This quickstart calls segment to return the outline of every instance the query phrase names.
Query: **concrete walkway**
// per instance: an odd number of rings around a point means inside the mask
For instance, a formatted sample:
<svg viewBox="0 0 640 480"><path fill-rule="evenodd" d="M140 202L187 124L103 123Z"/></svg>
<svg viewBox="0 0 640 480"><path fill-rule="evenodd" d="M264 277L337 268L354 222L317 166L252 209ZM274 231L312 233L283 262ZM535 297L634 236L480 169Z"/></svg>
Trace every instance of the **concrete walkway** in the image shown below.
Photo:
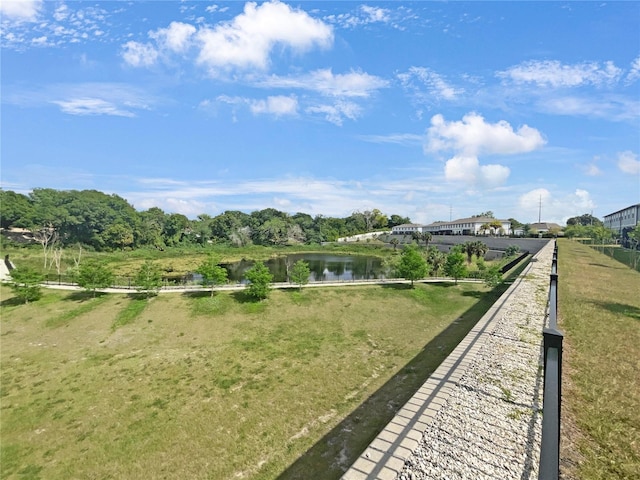
<svg viewBox="0 0 640 480"><path fill-rule="evenodd" d="M399 279L348 280L340 281L329 281L311 282L303 286L303 289L309 288L330 287L341 287L371 285L411 284L411 281L399 278ZM210 292L212 287L204 287L200 285L190 285L186 286L162 286L158 293ZM75 284L70 284L50 282L46 282L41 285L46 288L64 290L83 290L83 288ZM128 287L124 286L122 287L113 287L97 289L98 292L105 293L135 293L137 290L135 286ZM214 287L214 291L237 291L246 289L246 284L235 283L237 284L227 284ZM455 279L444 277L433 278L418 280L414 283L454 283ZM286 282L278 282L270 284L271 288L276 289L296 289L300 288L298 284ZM474 279L458 279L457 283L482 283L484 280Z"/></svg>
<svg viewBox="0 0 640 480"><path fill-rule="evenodd" d="M0 281L9 281L10 279L10 274L9 270L6 265L4 259L0 259Z"/></svg>
<svg viewBox="0 0 640 480"><path fill-rule="evenodd" d="M536 470L539 453L540 409L540 347L546 311L546 299L539 295L548 284L553 243L549 242L534 258L525 270L406 404L399 411L343 476L343 480L381 479L463 479L506 478L529 479ZM509 350L514 350L516 358L527 360L516 374L495 371L511 362ZM502 323L524 325L524 330L506 333ZM447 422L453 417L459 423L451 427L440 422ZM474 397L466 403L460 399L470 394ZM509 346L496 345L496 338ZM487 431L497 431L498 438ZM505 444L506 452L500 445Z"/></svg>

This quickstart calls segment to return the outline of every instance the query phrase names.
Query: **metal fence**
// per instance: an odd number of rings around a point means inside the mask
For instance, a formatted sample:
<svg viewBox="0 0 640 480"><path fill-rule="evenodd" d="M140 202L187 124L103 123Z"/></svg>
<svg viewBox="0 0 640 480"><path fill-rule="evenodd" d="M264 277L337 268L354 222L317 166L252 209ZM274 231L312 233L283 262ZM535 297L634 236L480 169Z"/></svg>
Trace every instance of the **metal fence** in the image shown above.
<svg viewBox="0 0 640 480"><path fill-rule="evenodd" d="M548 304L548 327L543 329L544 375L543 404L542 438L538 480L557 480L559 476L560 444L561 394L563 333L557 329L558 283L557 262L558 254L557 243L554 248L550 278L550 284Z"/></svg>

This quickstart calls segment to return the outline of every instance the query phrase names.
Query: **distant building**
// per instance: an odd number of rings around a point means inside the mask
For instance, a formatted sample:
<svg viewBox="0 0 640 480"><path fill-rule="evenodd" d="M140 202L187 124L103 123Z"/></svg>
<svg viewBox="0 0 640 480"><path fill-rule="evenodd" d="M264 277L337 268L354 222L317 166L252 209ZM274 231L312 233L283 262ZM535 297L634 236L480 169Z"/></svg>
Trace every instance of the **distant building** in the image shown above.
<svg viewBox="0 0 640 480"><path fill-rule="evenodd" d="M534 223L530 224L530 231L535 231L539 233L544 234L551 232L556 232L560 233L563 229L561 226L555 223L545 222Z"/></svg>
<svg viewBox="0 0 640 480"><path fill-rule="evenodd" d="M424 226L419 224L403 224L392 227L392 234L399 235L410 235L414 233L423 233Z"/></svg>
<svg viewBox="0 0 640 480"><path fill-rule="evenodd" d="M511 235L511 222L508 220L498 220L494 218L486 217L471 217L456 220L449 222L435 222L429 225L411 224L400 225L392 227L392 234L403 235L410 235L415 232L420 233L429 233L433 235L488 235L492 234L497 235ZM500 228L482 228L493 222L500 222Z"/></svg>
<svg viewBox="0 0 640 480"><path fill-rule="evenodd" d="M511 235L511 222L508 220L503 220L487 217L471 217L456 220L449 222L436 222L425 226L424 231L436 235ZM492 227L486 228L489 224L497 222L501 225L499 228Z"/></svg>
<svg viewBox="0 0 640 480"><path fill-rule="evenodd" d="M605 227L610 229L620 235L622 244L628 246L629 241L628 237L628 233L635 228L640 221L640 204L636 204L604 216L604 220L603 223Z"/></svg>

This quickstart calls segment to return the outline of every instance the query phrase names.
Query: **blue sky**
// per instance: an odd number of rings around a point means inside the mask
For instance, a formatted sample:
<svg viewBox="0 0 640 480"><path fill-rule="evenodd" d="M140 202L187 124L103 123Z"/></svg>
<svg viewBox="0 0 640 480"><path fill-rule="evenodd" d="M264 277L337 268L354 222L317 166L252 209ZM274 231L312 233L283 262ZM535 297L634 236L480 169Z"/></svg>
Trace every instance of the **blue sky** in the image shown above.
<svg viewBox="0 0 640 480"><path fill-rule="evenodd" d="M213 216L226 210L252 211L270 207L287 212L340 217L375 208L422 223L466 217L490 210L499 218L515 218L524 223L537 222L541 203L543 220L564 224L567 218L589 212L600 217L640 201L640 2L360 2L54 1L2 0L1 188L27 193L34 188L95 189L120 195L140 210L154 206L194 218L202 212Z"/></svg>

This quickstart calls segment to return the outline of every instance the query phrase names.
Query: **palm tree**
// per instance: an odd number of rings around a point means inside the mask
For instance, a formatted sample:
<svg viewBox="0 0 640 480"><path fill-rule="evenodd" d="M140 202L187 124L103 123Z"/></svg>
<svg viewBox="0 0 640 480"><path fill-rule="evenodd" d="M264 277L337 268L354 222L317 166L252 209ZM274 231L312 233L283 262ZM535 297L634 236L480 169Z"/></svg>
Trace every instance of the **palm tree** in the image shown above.
<svg viewBox="0 0 640 480"><path fill-rule="evenodd" d="M432 270L437 277L439 273L443 267L446 261L446 255L442 252L437 249L437 247L431 246L426 250L426 256L428 263L432 266Z"/></svg>
<svg viewBox="0 0 640 480"><path fill-rule="evenodd" d="M486 244L480 241L476 241L475 243L474 241L475 246L475 250L474 252L475 254L478 258L483 257L488 252L489 248Z"/></svg>
<svg viewBox="0 0 640 480"><path fill-rule="evenodd" d="M492 229L493 233L497 235L499 231L502 227L502 223L501 222L497 220L493 220L489 225Z"/></svg>
<svg viewBox="0 0 640 480"><path fill-rule="evenodd" d="M422 239L424 240L425 244L425 248L427 248L429 243L430 242L432 238L432 234L429 232L426 232L422 233Z"/></svg>
<svg viewBox="0 0 640 480"><path fill-rule="evenodd" d="M488 246L480 241L467 241L462 245L464 254L466 252L467 259L467 263L471 265L473 255L479 258L484 256L488 250Z"/></svg>
<svg viewBox="0 0 640 480"><path fill-rule="evenodd" d="M471 265L472 259L472 257L476 251L476 242L471 241L467 241L463 245L462 244L464 253L466 253L467 259L467 263Z"/></svg>

